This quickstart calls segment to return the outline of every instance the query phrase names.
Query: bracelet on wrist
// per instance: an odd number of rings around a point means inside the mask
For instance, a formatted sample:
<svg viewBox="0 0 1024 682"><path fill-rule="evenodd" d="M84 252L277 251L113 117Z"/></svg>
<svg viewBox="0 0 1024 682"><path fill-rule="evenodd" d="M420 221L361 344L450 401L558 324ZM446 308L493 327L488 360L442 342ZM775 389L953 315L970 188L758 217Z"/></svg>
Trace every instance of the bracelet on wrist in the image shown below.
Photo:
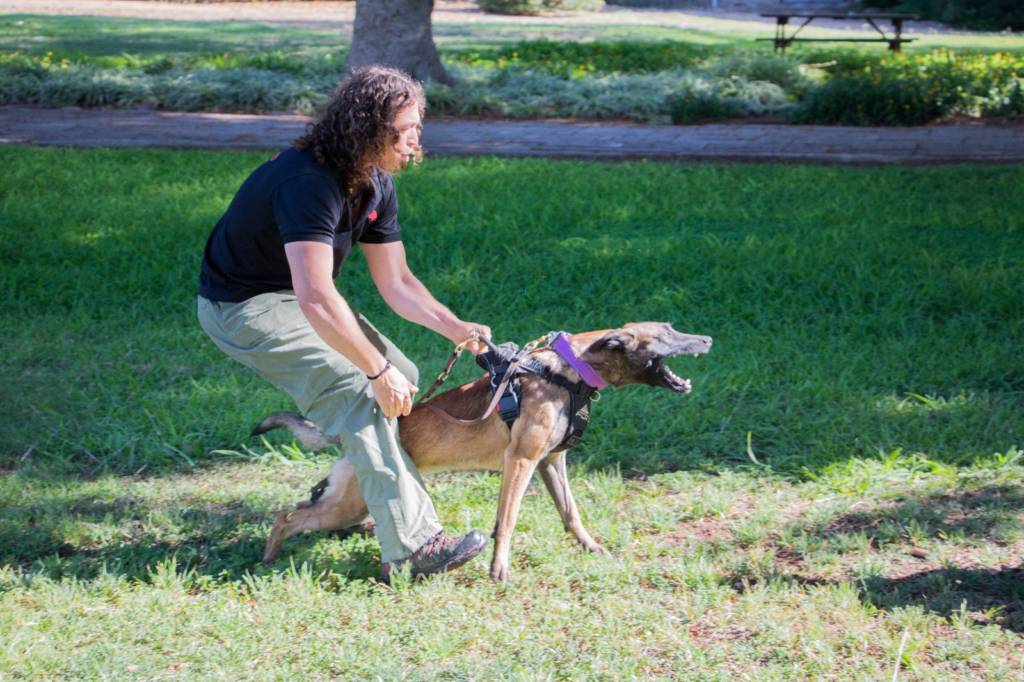
<svg viewBox="0 0 1024 682"><path fill-rule="evenodd" d="M373 381L381 377L387 370L391 368L392 364L390 360L386 360L385 366L376 374L372 376L368 374L366 376L368 380Z"/></svg>

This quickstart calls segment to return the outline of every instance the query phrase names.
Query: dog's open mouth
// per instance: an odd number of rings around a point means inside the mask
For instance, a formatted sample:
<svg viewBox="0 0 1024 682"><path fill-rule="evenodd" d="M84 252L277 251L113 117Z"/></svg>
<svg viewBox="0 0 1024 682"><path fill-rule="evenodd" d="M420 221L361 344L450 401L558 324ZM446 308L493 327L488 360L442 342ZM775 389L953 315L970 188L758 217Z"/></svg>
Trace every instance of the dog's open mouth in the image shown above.
<svg viewBox="0 0 1024 682"><path fill-rule="evenodd" d="M665 364L664 359L658 359L654 364L653 368L658 377L665 387L676 392L686 394L691 393L692 387L690 379L679 377Z"/></svg>
<svg viewBox="0 0 1024 682"><path fill-rule="evenodd" d="M675 357L688 356L697 357L708 352L711 342L709 337L695 337L704 342L700 344L688 343L665 355L653 359L650 366L654 373L659 384L677 393L688 394L692 391L691 379L678 376L667 364L666 360Z"/></svg>

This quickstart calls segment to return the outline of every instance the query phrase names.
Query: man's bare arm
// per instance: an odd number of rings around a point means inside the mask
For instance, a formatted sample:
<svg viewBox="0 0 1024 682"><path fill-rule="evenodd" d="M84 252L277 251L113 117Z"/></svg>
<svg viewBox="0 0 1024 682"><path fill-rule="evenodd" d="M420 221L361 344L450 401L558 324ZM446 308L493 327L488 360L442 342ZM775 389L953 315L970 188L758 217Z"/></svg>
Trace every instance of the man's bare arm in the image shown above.
<svg viewBox="0 0 1024 682"><path fill-rule="evenodd" d="M463 321L437 300L408 267L404 246L401 241L382 244L362 244L371 276L383 299L396 313L408 320L430 329L458 344L474 334L490 338L491 329L485 325ZM486 350L482 344L471 343L466 346L473 353Z"/></svg>
<svg viewBox="0 0 1024 682"><path fill-rule="evenodd" d="M315 331L332 348L348 359L366 374L372 376L380 374L388 362L363 333L353 312L336 288L332 279L333 249L329 244L314 242L293 242L284 245L291 272L293 286L301 309ZM391 369L372 382L376 398L386 416L391 417L410 412L413 393L418 390L408 382L399 371Z"/></svg>

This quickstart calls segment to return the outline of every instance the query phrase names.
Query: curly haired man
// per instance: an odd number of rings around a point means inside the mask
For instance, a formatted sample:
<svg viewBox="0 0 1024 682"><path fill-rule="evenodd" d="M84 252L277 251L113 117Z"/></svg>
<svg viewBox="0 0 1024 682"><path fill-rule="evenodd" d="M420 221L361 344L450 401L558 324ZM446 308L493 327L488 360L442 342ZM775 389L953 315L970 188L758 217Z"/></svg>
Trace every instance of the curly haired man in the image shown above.
<svg viewBox="0 0 1024 682"><path fill-rule="evenodd" d="M480 553L487 540L478 530L457 538L445 535L415 466L399 444L395 417L409 414L418 377L417 368L361 315L352 311L333 283L353 244L358 241L379 294L397 314L459 343L474 335L490 337L489 327L461 320L432 296L408 267L397 216L398 208L392 174L420 159L419 139L425 100L421 86L401 71L375 65L354 71L338 87L323 113L292 146L260 166L246 179L208 239L201 267L198 307L200 325L224 353L256 371L292 397L302 412L328 435L338 437L347 456L338 465L353 466L380 542L383 577L387 578L393 566L408 563L414 576L453 569ZM467 347L474 352L482 350L474 341Z"/></svg>

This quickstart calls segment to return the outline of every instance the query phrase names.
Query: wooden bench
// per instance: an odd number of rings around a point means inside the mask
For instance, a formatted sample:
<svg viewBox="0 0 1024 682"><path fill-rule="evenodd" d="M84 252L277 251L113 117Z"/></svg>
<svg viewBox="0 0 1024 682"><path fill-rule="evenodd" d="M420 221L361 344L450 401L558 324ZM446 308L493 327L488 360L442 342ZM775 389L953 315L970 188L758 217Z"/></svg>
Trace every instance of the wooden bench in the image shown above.
<svg viewBox="0 0 1024 682"><path fill-rule="evenodd" d="M919 19L917 15L909 14L877 13L836 13L805 11L789 11L781 10L776 12L762 13L762 17L771 17L776 19L775 38L758 38L763 41L772 40L775 51L783 53L788 46L795 42L873 42L888 43L890 50L899 52L902 44L911 42L916 39L902 37L903 21ZM879 33L881 37L875 38L860 37L856 38L803 38L797 37L800 31L815 19L852 20L865 21ZM803 23L790 35L786 36L786 29L790 19L804 19ZM875 21L890 21L892 26L892 35L887 35Z"/></svg>

